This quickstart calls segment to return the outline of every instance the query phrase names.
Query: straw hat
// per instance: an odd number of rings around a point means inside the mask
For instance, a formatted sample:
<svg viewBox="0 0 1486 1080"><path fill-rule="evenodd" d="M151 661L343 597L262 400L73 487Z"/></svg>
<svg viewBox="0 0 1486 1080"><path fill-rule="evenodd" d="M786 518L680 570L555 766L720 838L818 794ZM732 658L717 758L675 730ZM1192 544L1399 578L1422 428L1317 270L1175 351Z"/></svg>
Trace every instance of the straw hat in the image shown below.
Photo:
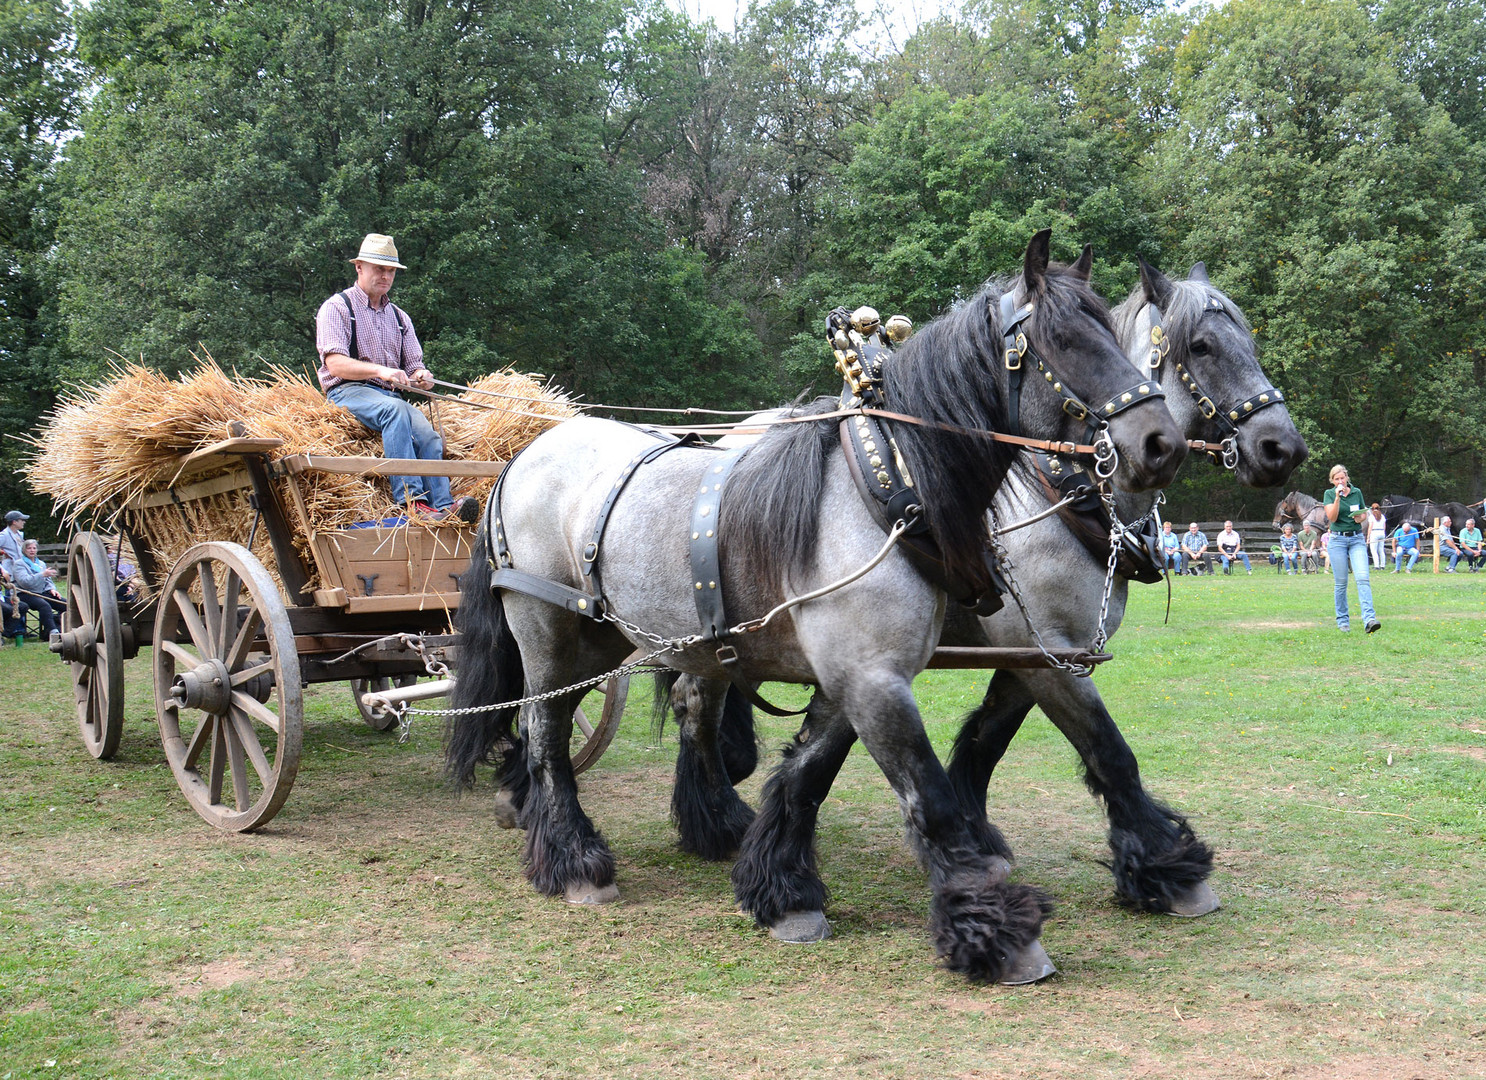
<svg viewBox="0 0 1486 1080"><path fill-rule="evenodd" d="M352 262L363 261L377 265L401 269L408 268L398 261L398 253L392 237L382 234L370 233L364 237L358 254Z"/></svg>

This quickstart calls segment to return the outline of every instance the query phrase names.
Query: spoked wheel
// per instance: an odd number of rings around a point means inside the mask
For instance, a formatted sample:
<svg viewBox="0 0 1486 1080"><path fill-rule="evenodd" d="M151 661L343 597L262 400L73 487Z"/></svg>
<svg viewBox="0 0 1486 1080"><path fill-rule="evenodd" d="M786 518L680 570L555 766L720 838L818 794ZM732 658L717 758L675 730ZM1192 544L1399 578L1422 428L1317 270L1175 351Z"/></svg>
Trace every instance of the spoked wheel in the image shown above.
<svg viewBox="0 0 1486 1080"><path fill-rule="evenodd" d="M157 713L164 748L179 785L194 809L210 824L227 831L251 831L269 822L287 799L299 766L303 726L303 692L297 652L287 612L274 583L252 553L237 544L212 542L192 546L175 565L161 592L155 628L154 679Z"/></svg>
<svg viewBox="0 0 1486 1080"><path fill-rule="evenodd" d="M117 750L122 733L124 705L123 668L126 650L106 547L96 534L86 532L78 534L68 549L66 605L62 617L60 638L51 648L70 664L80 735L89 753L96 759L109 759Z"/></svg>
<svg viewBox="0 0 1486 1080"><path fill-rule="evenodd" d="M415 673L391 677L382 676L368 679L353 679L350 683L351 693L358 713L367 725L377 731L386 732L395 728L400 724L397 715L389 710L380 715L376 714L363 703L362 695L369 692L381 692L394 688L404 688L415 684L418 677Z"/></svg>
<svg viewBox="0 0 1486 1080"><path fill-rule="evenodd" d="M609 746L615 736L627 699L629 684L629 675L610 679L596 689L603 694L604 700L597 724L592 723L581 706L575 712L571 758L574 774L581 773L593 765Z"/></svg>

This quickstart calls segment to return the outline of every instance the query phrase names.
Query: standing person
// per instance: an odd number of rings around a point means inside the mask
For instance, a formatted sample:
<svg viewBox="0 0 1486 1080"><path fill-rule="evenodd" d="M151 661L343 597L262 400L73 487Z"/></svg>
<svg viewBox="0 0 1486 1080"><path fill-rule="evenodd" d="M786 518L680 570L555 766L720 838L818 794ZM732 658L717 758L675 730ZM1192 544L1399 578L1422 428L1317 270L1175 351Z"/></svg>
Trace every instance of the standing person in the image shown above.
<svg viewBox="0 0 1486 1080"><path fill-rule="evenodd" d="M1249 576L1252 576L1252 568L1249 558L1242 550L1241 536L1233 528L1232 521L1224 521L1224 530L1217 535L1216 541L1224 574L1231 574L1232 566L1235 561L1241 560Z"/></svg>
<svg viewBox="0 0 1486 1080"><path fill-rule="evenodd" d="M396 395L395 388L411 386L430 390L435 380L423 362L423 352L409 316L386 298L401 265L392 237L368 233L355 260L356 284L330 297L321 305L316 318L316 345L321 358L318 379L330 400L382 435L384 454L387 458L442 460L443 442L428 420L416 407ZM475 521L480 506L470 497L452 500L448 477L390 476L393 499L425 519Z"/></svg>
<svg viewBox="0 0 1486 1080"><path fill-rule="evenodd" d="M1199 564L1204 567L1210 576L1213 572L1212 556L1208 553L1208 540L1204 532L1199 531L1197 522L1191 522L1187 533L1182 536L1182 548L1189 574L1197 576Z"/></svg>
<svg viewBox="0 0 1486 1080"><path fill-rule="evenodd" d="M1476 528L1474 519L1466 519L1464 526L1456 536L1467 563L1470 572L1475 572L1478 567L1486 562L1486 550L1483 550L1483 541L1481 529Z"/></svg>
<svg viewBox="0 0 1486 1080"><path fill-rule="evenodd" d="M1384 568L1384 545L1387 534L1386 519L1382 512L1378 503L1373 503L1370 508L1364 526L1367 545L1372 558L1372 567Z"/></svg>
<svg viewBox="0 0 1486 1080"><path fill-rule="evenodd" d="M1300 556L1299 542L1293 531L1293 526L1287 523L1283 527L1279 543L1284 571L1293 576L1298 565Z"/></svg>
<svg viewBox="0 0 1486 1080"><path fill-rule="evenodd" d="M5 528L0 531L0 565L8 575L12 573L14 563L22 557L25 539L24 526L29 516L18 510L11 510L5 516Z"/></svg>
<svg viewBox="0 0 1486 1080"><path fill-rule="evenodd" d="M1374 610L1365 540L1361 532L1362 523L1367 515L1367 505L1361 491L1351 485L1347 469L1338 463L1329 474L1332 485L1321 499L1330 527L1328 553L1335 584L1335 614L1338 628L1343 631L1351 630L1347 593L1347 578L1349 570L1356 578L1358 595L1366 633L1371 634L1382 628Z"/></svg>
<svg viewBox="0 0 1486 1080"><path fill-rule="evenodd" d="M1174 566L1177 575L1181 575L1183 568L1183 562L1179 536L1173 532L1171 522L1163 522L1160 546L1163 562L1163 569L1168 569Z"/></svg>
<svg viewBox="0 0 1486 1080"><path fill-rule="evenodd" d="M1403 521L1393 534L1394 566L1392 573L1399 573L1404 555L1408 554L1408 565L1404 572L1410 574L1419 557L1419 531L1409 521Z"/></svg>

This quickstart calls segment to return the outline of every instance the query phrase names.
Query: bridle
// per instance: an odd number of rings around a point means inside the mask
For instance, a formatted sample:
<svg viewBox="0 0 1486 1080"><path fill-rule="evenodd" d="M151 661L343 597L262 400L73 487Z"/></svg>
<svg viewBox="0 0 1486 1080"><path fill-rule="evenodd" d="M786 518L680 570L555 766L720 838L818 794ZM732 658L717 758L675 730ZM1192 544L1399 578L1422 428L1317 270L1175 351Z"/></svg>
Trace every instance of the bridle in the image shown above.
<svg viewBox="0 0 1486 1080"><path fill-rule="evenodd" d="M1088 424L1088 440L1094 447L1094 473L1102 481L1110 480L1118 467L1118 454L1108 430L1108 420L1143 401L1166 397L1158 379L1149 378L1113 395L1101 407L1091 407L1066 386L1066 381L1055 373L1042 357L1033 349L1022 325L1035 311L1035 302L1030 300L1020 307L1016 306L1014 291L1000 296L999 310L1003 339L1003 362L1008 375L1008 411L1012 434L1020 434L1020 400L1027 368L1023 360L1030 360L1052 389L1062 400L1062 412Z"/></svg>
<svg viewBox="0 0 1486 1080"><path fill-rule="evenodd" d="M1271 386L1248 398L1228 406L1218 406L1186 364L1179 360L1173 362L1175 371L1205 420L1216 423L1227 430L1227 434L1217 444L1201 440L1189 440L1189 447L1207 453L1211 460L1230 470L1236 469L1239 462L1238 425L1264 408L1285 401L1282 392ZM1160 309L1154 302L1148 302L1151 347L1148 356L1148 367L1154 373L1171 350L1170 339L1165 330ZM1206 296L1203 314L1215 313L1227 315L1226 308L1218 297L1209 292Z"/></svg>

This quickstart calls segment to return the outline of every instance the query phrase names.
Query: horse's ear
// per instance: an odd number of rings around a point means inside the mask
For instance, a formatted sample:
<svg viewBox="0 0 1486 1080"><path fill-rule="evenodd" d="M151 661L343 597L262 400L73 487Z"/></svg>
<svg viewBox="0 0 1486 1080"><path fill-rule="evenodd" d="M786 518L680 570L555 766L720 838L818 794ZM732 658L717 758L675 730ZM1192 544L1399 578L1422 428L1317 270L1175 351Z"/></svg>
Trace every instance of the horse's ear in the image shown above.
<svg viewBox="0 0 1486 1080"><path fill-rule="evenodd" d="M1028 294L1039 292L1042 286L1050 260L1050 244L1051 228L1038 231L1030 241L1025 254L1023 277Z"/></svg>
<svg viewBox="0 0 1486 1080"><path fill-rule="evenodd" d="M1205 284L1211 284L1206 270L1205 263L1199 261L1192 266L1188 274L1189 279Z"/></svg>
<svg viewBox="0 0 1486 1080"><path fill-rule="evenodd" d="M1072 273L1087 283L1091 277L1093 255L1092 244L1086 244L1079 258L1069 269Z"/></svg>
<svg viewBox="0 0 1486 1080"><path fill-rule="evenodd" d="M1145 261L1143 257L1138 257L1140 278L1146 300L1158 308L1166 308L1175 288L1172 282L1160 271Z"/></svg>

